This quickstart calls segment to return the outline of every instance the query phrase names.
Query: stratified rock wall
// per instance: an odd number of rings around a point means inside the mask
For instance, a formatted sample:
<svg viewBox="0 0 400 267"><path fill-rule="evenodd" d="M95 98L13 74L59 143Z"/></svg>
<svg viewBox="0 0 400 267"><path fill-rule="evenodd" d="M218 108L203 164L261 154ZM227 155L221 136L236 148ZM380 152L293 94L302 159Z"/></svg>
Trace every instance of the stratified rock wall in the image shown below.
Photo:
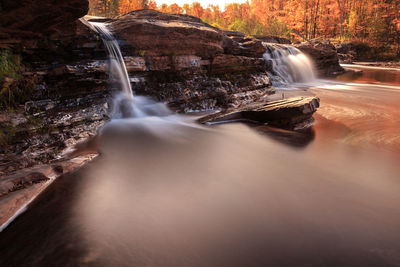
<svg viewBox="0 0 400 267"><path fill-rule="evenodd" d="M19 44L25 46L31 45L31 42L35 43L35 40L53 35L61 35L73 33L74 26L74 22L81 17L87 14L88 10L88 0L71 0L65 1L43 0L38 1L32 0L0 0L0 48L12 47ZM23 39L25 43L21 43Z"/></svg>

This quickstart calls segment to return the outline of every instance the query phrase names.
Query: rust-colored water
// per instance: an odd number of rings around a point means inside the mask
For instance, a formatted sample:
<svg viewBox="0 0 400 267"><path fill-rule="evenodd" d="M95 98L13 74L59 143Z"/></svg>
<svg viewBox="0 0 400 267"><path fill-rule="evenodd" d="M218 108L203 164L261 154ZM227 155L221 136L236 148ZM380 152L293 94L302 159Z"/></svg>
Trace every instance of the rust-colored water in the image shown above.
<svg viewBox="0 0 400 267"><path fill-rule="evenodd" d="M251 128L243 124L229 124L206 128L185 122L173 116L115 120L103 132L102 156L77 172L58 179L31 205L29 209L0 234L0 266L256 266L399 266L400 252L400 170L396 150L389 149L396 142L398 88L367 87L357 84L332 84L311 89L321 97L321 107L316 116L317 120L314 131L310 133L293 133L276 129L274 139L263 134L263 127ZM276 136L295 137L296 146L287 145L284 139Z"/></svg>
<svg viewBox="0 0 400 267"><path fill-rule="evenodd" d="M393 151L400 152L400 71L392 71L365 69L361 69L363 73L348 73L335 79L344 82L332 84L327 83L323 86L314 88L310 91L317 95L321 100L321 106L315 115L316 121L315 127L316 137L327 135L335 139L340 142L362 147L371 146Z"/></svg>

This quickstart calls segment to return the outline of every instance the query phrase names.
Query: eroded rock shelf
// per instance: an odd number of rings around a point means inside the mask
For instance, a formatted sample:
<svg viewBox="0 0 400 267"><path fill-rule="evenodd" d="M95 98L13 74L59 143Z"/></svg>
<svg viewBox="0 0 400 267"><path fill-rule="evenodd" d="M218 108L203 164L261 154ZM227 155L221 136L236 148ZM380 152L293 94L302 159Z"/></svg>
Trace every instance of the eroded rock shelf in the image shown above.
<svg viewBox="0 0 400 267"><path fill-rule="evenodd" d="M64 3L49 1L39 3L55 10L54 14L30 12L26 10L38 10L39 2L23 1L17 6L6 0L0 10L0 49L5 49L22 60L17 79L0 79L0 84L20 93L12 104L14 112L0 112L0 180L1 194L14 203L24 203L43 189L40 185L48 182L49 177L39 166L59 166L63 155L75 145L95 135L100 127L110 119L109 112L112 107L111 97L120 91L109 83L106 52L98 35L90 26L88 20L100 21L108 23L119 41L135 93L149 96L158 101L165 102L174 110L182 113L191 111L212 110L222 112L201 119L202 123L238 119L245 119L289 129L297 129L308 126L319 103L319 99L311 96L276 100L274 88L266 71L267 65L262 57L265 52L263 41L289 45L290 40L272 36L247 36L238 32L222 31L190 16L165 14L152 10L138 10L112 19L81 17L87 13L87 0L75 0ZM313 59L319 74L327 76L342 71L338 63L337 54L333 46L316 42L296 45ZM29 197L15 198L9 196L28 186L33 190ZM17 209L14 207L3 214L8 217ZM1 217L0 222L7 220Z"/></svg>

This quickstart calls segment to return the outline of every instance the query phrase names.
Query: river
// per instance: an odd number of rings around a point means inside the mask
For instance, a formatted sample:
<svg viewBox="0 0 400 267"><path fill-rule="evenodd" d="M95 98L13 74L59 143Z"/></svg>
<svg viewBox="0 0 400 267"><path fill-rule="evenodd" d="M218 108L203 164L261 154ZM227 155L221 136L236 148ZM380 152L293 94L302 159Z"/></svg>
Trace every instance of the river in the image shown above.
<svg viewBox="0 0 400 267"><path fill-rule="evenodd" d="M114 120L103 132L104 138L100 157L83 168L58 179L41 194L24 213L0 234L0 266L363 266L400 266L400 175L399 158L400 100L399 71L369 69L361 73L350 73L329 81L321 81L307 89L320 97L321 106L315 115L316 121L312 131L296 133L263 126L238 123L216 125L207 127L193 124L190 117L170 116Z"/></svg>

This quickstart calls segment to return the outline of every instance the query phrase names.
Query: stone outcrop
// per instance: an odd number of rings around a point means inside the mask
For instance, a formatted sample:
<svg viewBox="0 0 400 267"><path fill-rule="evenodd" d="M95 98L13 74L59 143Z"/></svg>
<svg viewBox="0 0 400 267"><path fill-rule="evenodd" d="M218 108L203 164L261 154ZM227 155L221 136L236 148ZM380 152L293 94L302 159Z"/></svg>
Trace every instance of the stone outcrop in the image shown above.
<svg viewBox="0 0 400 267"><path fill-rule="evenodd" d="M223 53L241 56L254 57L261 57L265 50L260 40L250 37L245 37L242 33L222 31L203 22L199 19L188 15L166 14L153 10L139 10L130 12L110 21L112 27L115 34L121 39L124 52L129 55L163 56L194 55L206 59L212 58L217 55Z"/></svg>
<svg viewBox="0 0 400 267"><path fill-rule="evenodd" d="M0 87L4 91L26 93L23 97L6 102L17 112L0 112L0 176L7 177L0 185L0 193L12 203L25 202L40 192L51 179L64 172L79 166L91 158L84 157L77 163L58 162L77 144L95 135L100 127L108 120L112 104L112 95L118 93L121 88L114 88L108 80L107 55L100 37L87 21L90 17L78 19L88 11L88 0L55 1L49 0L38 1L24 0L16 2L12 0L0 0L0 49L6 49L20 59L17 74L12 77L0 77ZM262 43L267 37L246 37L243 33L222 31L190 16L165 14L152 10L138 10L108 21L120 44L135 93L139 95L146 95L166 103L177 112L186 112L196 110L218 110L239 111L249 117L255 111L260 122L268 122L288 128L290 124L299 124L301 120L309 120L317 105L314 101L298 101L289 108L270 110L265 104L275 91L266 72L266 66L262 56L266 50ZM9 193L27 187L32 191L21 198ZM6 217L0 217L0 222L17 210L19 206L13 204L12 208L2 210ZM287 41L273 37L275 41L281 43ZM28 173L22 172L29 169Z"/></svg>
<svg viewBox="0 0 400 267"><path fill-rule="evenodd" d="M293 130L299 130L308 128L313 121L312 116L319 106L320 101L319 98L312 96L302 96L298 97L292 97L285 99L273 101L266 103L253 103L244 107L219 113L204 117L199 120L202 123L214 123L239 120L265 123L272 126Z"/></svg>
<svg viewBox="0 0 400 267"><path fill-rule="evenodd" d="M118 17L110 22L112 28L116 35L125 41L124 50L126 54L131 55L163 56L186 55L192 55L199 56L203 58L209 58L219 54L223 53L222 41L223 39L223 33L217 29L203 22L199 19L188 15L172 15L159 12L152 10L141 10L131 12Z"/></svg>
<svg viewBox="0 0 400 267"><path fill-rule="evenodd" d="M125 58L128 71L134 82L135 93L149 95L160 101L166 101L179 111L198 109L226 108L232 106L237 106L240 98L234 96L239 93L254 100L266 94L270 94L273 90L266 74L262 54L266 51L261 42L251 37L240 40L233 39L224 32L203 22L199 19L191 16L166 14L153 10L140 10L129 12L108 22L118 40ZM218 100L214 99L218 94ZM221 97L225 92L226 96Z"/></svg>
<svg viewBox="0 0 400 267"><path fill-rule="evenodd" d="M294 45L301 51L309 56L313 61L319 76L323 77L336 75L342 73L344 70L339 64L338 54L334 46L330 42L326 41L327 42L319 41L313 41L311 42L304 42L300 44Z"/></svg>
<svg viewBox="0 0 400 267"><path fill-rule="evenodd" d="M188 112L186 111L235 108L246 105L255 101L265 98L269 95L274 93L274 89L270 85L269 77L264 73L254 73L230 74L228 73L219 77L196 76L179 81L160 82L154 74L145 82L137 82L134 86L136 93L142 95L148 95L159 101L164 101L168 103L170 107L177 111Z"/></svg>
<svg viewBox="0 0 400 267"><path fill-rule="evenodd" d="M40 40L33 36L28 46L22 46L23 42L14 44L9 50L20 55L22 62L20 72L22 79L11 79L11 86L15 88L26 87L22 85L30 80L32 89L29 93L29 102L14 103L25 114L17 114L22 120L18 123L14 123L13 114L1 113L0 129L5 129L0 136L0 155L0 170L0 174L5 175L20 169L43 163L52 163L62 153L88 137L95 135L97 131L108 119L111 95L119 90L108 83L107 57L100 37L91 29L86 20L73 17L73 21L68 21L69 29L67 33L45 28L38 36L47 33L45 40ZM119 39L134 89L137 94L148 95L159 101L166 102L178 112L236 107L261 99L274 92L268 77L265 73L259 43L249 40L249 44L240 48L236 54L226 53L226 39L232 40L231 46L241 47L239 43L230 39L221 31L208 25L193 17L182 15L168 15L155 11L143 10L129 13L109 22L115 30L115 34Z"/></svg>
<svg viewBox="0 0 400 267"><path fill-rule="evenodd" d="M266 66L262 56L265 51L262 38L249 37L237 32L224 32L190 16L165 14L152 10L138 10L108 21L121 46L131 81L136 94L150 96L159 101L165 102L178 113L196 110L225 109L244 109L252 103L265 103L274 91L266 71ZM13 46L15 52L20 51L23 64L21 71L24 80L32 80L33 89L29 101L19 106L24 112L18 120L7 114L0 114L3 118L0 122L0 127L7 129L6 146L0 147L0 153L7 156L0 159L0 174L8 174L20 169L43 163L51 164L63 153L79 142L96 134L97 130L109 119L108 113L112 103L108 100L120 89L111 87L108 82L107 57L100 36L92 30L86 19L77 20L75 16L66 15L65 19L72 19L67 23L69 32L57 31L58 27L45 29L37 34L46 36L45 42L40 42L33 38L36 43L23 47Z"/></svg>
<svg viewBox="0 0 400 267"><path fill-rule="evenodd" d="M304 42L300 44L294 45L299 49L306 54L312 59L314 63L319 76L325 77L328 76L333 76L341 73L345 70L339 65L339 60L337 52L335 46L328 41L313 41L311 42Z"/></svg>
<svg viewBox="0 0 400 267"><path fill-rule="evenodd" d="M16 1L14 0L0 0L0 48L5 48L12 47L16 45L28 46L33 45L39 40L44 37L67 34L74 30L74 22L81 17L87 14L88 10L88 0L82 0L59 1L47 0L36 1L26 0Z"/></svg>
<svg viewBox="0 0 400 267"><path fill-rule="evenodd" d="M291 44L291 41L289 39L281 37L275 36L270 36L258 35L254 35L253 37L264 42L272 43L285 44Z"/></svg>
<svg viewBox="0 0 400 267"><path fill-rule="evenodd" d="M243 33L231 31L223 31L224 35L223 45L225 53L235 55L245 56L257 58L261 58L264 53L265 53L265 49L263 45L262 46L262 41L253 37L249 37L244 35Z"/></svg>

